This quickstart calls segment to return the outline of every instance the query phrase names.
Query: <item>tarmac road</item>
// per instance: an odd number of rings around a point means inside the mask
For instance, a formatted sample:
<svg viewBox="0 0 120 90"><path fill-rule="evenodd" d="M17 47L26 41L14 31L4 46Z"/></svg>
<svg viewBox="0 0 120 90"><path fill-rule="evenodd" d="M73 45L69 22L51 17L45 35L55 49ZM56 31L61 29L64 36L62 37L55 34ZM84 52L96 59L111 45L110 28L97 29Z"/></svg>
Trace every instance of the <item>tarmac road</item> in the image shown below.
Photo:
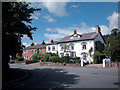
<svg viewBox="0 0 120 90"><path fill-rule="evenodd" d="M13 68L17 68L26 70L29 74L29 76L25 79L13 84L7 86L9 87L6 88L118 88L118 69L116 68L107 68L83 67L57 67L51 66L53 67L47 66L35 66L31 65L15 64L10 64L10 67Z"/></svg>

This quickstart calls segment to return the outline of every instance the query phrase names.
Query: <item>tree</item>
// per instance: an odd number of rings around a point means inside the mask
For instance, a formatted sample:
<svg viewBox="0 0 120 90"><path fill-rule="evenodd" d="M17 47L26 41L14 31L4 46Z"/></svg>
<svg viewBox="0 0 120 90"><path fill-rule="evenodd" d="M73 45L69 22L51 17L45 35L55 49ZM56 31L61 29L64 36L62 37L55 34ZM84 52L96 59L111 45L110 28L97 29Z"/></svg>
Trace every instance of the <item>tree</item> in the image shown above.
<svg viewBox="0 0 120 90"><path fill-rule="evenodd" d="M104 51L105 55L111 58L112 61L119 61L120 59L120 30L115 28L115 29L112 30L110 35L105 36L103 37L107 37L105 39L107 44L106 49Z"/></svg>
<svg viewBox="0 0 120 90"><path fill-rule="evenodd" d="M2 42L3 50L2 52L3 56L2 61L3 59L2 63L3 73L8 71L9 69L9 64L8 66L9 59L9 55L14 56L21 51L21 50L23 46L22 44L21 46L21 38L25 35L27 35L31 40L33 39L32 36L32 31L38 29L35 27L31 27L31 26L24 23L28 23L31 24L32 19L30 18L34 11L37 11L41 9L36 9L32 7L30 7L30 3L22 2L3 2L2 5L2 12L3 10L2 14L3 18L2 19L2 30L3 28L2 35Z"/></svg>
<svg viewBox="0 0 120 90"><path fill-rule="evenodd" d="M69 51L69 45L65 44L63 44L62 48L64 52L65 53L68 49Z"/></svg>
<svg viewBox="0 0 120 90"><path fill-rule="evenodd" d="M93 48L92 46L89 50L89 51L90 57L93 50Z"/></svg>

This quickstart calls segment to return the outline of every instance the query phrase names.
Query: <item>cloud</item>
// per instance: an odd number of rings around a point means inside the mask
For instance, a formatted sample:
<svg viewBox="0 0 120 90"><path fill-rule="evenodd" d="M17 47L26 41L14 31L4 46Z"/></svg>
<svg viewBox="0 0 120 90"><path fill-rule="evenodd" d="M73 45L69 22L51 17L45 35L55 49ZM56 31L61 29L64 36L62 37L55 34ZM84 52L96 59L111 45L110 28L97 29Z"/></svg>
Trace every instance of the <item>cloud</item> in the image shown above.
<svg viewBox="0 0 120 90"><path fill-rule="evenodd" d="M54 29L50 28L48 28L45 30L51 33L44 34L45 37L50 40L51 39L59 40L64 37L69 35L73 35L72 34L74 27L67 27L63 28L52 28ZM89 27L85 24L87 23L82 22L84 23L81 23L81 27L79 28L80 27L76 27L77 33L82 34L82 33L86 33L95 31L95 27ZM53 34L52 35L52 33L53 33Z"/></svg>
<svg viewBox="0 0 120 90"><path fill-rule="evenodd" d="M51 39L56 40L60 38L61 38L65 37L61 34L44 34L45 37L50 40Z"/></svg>
<svg viewBox="0 0 120 90"><path fill-rule="evenodd" d="M23 35L22 39L29 39L29 37L27 35Z"/></svg>
<svg viewBox="0 0 120 90"><path fill-rule="evenodd" d="M47 15L45 16L44 16L41 18L47 19L48 22L54 22L55 21L51 16Z"/></svg>
<svg viewBox="0 0 120 90"><path fill-rule="evenodd" d="M71 5L70 7L75 8L79 7L76 5Z"/></svg>
<svg viewBox="0 0 120 90"><path fill-rule="evenodd" d="M115 28L118 28L118 13L114 12L113 12L112 16L108 16L107 21L108 19L110 23L109 24L109 29L111 30Z"/></svg>
<svg viewBox="0 0 120 90"><path fill-rule="evenodd" d="M36 16L30 16L33 18L37 20L38 20L38 17Z"/></svg>
<svg viewBox="0 0 120 90"><path fill-rule="evenodd" d="M58 2L60 3L56 2L42 2L42 6L45 8L51 13L57 16L66 16L67 14L66 7L65 9L66 5L66 2ZM50 1L52 0L48 0Z"/></svg>
<svg viewBox="0 0 120 90"><path fill-rule="evenodd" d="M30 46L30 44L24 43L22 45L26 46L26 47Z"/></svg>

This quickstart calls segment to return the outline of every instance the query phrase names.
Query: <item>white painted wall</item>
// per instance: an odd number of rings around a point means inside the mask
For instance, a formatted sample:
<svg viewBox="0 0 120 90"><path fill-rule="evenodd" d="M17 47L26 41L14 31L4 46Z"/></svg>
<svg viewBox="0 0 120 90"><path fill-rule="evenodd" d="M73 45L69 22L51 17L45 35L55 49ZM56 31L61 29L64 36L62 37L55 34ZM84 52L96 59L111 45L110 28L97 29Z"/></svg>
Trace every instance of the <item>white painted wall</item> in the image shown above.
<svg viewBox="0 0 120 90"><path fill-rule="evenodd" d="M46 52L47 52L50 53L48 52L55 53L57 53L58 49L58 46L56 45L47 45L46 48ZM52 47L55 46L55 51L53 51ZM48 47L50 47L50 52L48 49Z"/></svg>
<svg viewBox="0 0 120 90"><path fill-rule="evenodd" d="M76 52L76 56L81 58L82 59L83 59L83 55L80 54L84 52L87 53L87 61L88 61L90 62L88 63L93 62L93 57L90 56L89 51L91 47L93 47L93 51L92 51L91 55L93 55L95 50L95 41L101 41L101 42L105 44L103 45L106 45L103 40L103 39L99 33L94 40L87 40L74 42L65 43L69 45L71 43L75 44L74 45L74 50L68 50L71 51ZM60 46L62 43L54 45L48 45L46 47L46 52L57 53L58 50L58 54L60 57L60 53L65 53L63 52L65 51L61 50L61 46ZM84 42L88 43L86 44L86 48L84 51L82 48L82 44L80 43ZM55 51L52 50L52 48L52 46L55 46ZM50 51L48 51L48 47L50 47L51 49Z"/></svg>

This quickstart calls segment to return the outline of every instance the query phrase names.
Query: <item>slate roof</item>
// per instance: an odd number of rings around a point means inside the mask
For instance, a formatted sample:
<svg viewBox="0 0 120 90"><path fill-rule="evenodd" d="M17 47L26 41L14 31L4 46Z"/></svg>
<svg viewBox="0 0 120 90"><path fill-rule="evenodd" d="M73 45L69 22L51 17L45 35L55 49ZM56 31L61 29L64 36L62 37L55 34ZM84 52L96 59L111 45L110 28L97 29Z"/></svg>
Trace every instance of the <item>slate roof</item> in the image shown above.
<svg viewBox="0 0 120 90"><path fill-rule="evenodd" d="M53 43L47 43L47 45L53 45L58 43L58 41L53 41Z"/></svg>
<svg viewBox="0 0 120 90"><path fill-rule="evenodd" d="M39 49L46 48L46 45L38 44L35 45L26 47L24 50L33 49Z"/></svg>
<svg viewBox="0 0 120 90"><path fill-rule="evenodd" d="M58 43L67 42L77 41L88 40L94 39L98 34L99 33L93 32L90 33L80 34L82 36L79 38L75 38L71 39L71 36L67 36L62 39L59 41L58 42Z"/></svg>
<svg viewBox="0 0 120 90"><path fill-rule="evenodd" d="M58 43L67 42L81 41L84 40L90 40L95 39L95 37L99 34L95 32L90 32L92 33L78 34L82 37L78 38L75 38L71 39L71 36L73 36L73 35L67 36L62 39L58 41L53 41L53 43L48 43L44 45L40 44L38 44L31 46L26 47L24 50L31 49L35 49L40 48L38 49L42 48L46 48L46 45L54 45Z"/></svg>

